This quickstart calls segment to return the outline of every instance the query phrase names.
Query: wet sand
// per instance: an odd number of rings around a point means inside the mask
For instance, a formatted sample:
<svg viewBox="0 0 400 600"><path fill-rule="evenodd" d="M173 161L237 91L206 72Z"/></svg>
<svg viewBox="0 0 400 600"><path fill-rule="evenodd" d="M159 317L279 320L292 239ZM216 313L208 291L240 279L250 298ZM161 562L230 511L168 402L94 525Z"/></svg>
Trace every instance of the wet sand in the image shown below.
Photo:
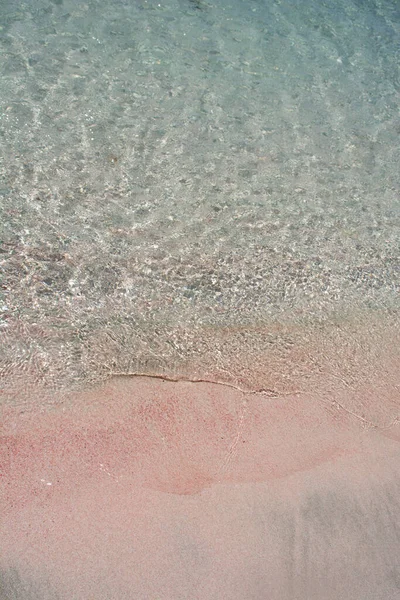
<svg viewBox="0 0 400 600"><path fill-rule="evenodd" d="M174 382L152 377L119 377L92 391L69 397L50 410L39 403L30 410L3 407L1 450L0 594L2 599L172 599L344 599L400 599L400 428L393 411L399 400L393 397L387 412L388 425L374 428L334 403L325 403L318 394L302 393L272 397L266 393L245 392L227 385L188 381Z"/></svg>

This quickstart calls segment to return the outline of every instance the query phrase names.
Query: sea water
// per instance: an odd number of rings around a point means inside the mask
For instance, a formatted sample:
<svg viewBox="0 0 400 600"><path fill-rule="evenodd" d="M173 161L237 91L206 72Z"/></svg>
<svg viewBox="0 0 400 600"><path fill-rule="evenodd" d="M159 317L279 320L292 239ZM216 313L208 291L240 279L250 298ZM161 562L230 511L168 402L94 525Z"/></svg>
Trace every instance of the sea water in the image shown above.
<svg viewBox="0 0 400 600"><path fill-rule="evenodd" d="M15 374L24 366L47 384L80 383L114 372L167 372L199 368L207 354L218 360L218 377L228 377L239 340L226 343L226 331L239 336L250 351L279 353L287 341L275 332L290 323L305 336L303 328L331 324L346 319L358 330L372 313L398 327L399 291L399 66L400 12L395 1L254 1L153 0L93 2L31 0L23 3L4 1L0 5L1 83L1 234L3 374Z"/></svg>

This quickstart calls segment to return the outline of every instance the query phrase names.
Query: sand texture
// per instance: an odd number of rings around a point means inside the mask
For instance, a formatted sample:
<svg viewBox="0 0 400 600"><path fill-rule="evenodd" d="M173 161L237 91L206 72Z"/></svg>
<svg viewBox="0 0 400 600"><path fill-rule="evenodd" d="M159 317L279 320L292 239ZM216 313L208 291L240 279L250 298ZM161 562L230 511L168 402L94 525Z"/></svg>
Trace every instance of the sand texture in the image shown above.
<svg viewBox="0 0 400 600"><path fill-rule="evenodd" d="M41 413L8 408L3 411L3 431L0 450L2 480L0 504L0 531L1 599L26 600L181 599L217 600L222 599L400 599L400 481L399 424L384 428L369 427L336 406L328 406L312 395L290 395L273 398L261 393L246 393L225 385L171 381L147 377L120 377L95 390L70 398L56 408Z"/></svg>

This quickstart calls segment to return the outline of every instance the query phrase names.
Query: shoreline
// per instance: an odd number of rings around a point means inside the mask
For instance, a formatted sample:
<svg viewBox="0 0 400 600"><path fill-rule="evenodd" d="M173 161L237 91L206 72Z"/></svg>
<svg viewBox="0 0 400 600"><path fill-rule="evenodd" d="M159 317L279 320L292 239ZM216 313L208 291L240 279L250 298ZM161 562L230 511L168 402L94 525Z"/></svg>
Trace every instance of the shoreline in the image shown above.
<svg viewBox="0 0 400 600"><path fill-rule="evenodd" d="M333 599L350 596L356 600L397 598L396 559L400 551L400 460L398 325L371 319L360 329L346 327L323 329L320 337L282 328L273 338L292 342L280 357L283 344L257 357L258 339L268 339L268 329L250 329L248 336L255 341L253 354L246 354L248 345L242 333L214 333L214 356L201 356L190 378L183 367L179 373L120 373L80 390L56 390L20 379L27 386L3 403L0 454L0 591L18 600L69 600L152 598L212 600L246 598L277 600ZM214 359L223 348L232 362L226 382L209 379L223 372ZM247 384L251 373L253 388Z"/></svg>

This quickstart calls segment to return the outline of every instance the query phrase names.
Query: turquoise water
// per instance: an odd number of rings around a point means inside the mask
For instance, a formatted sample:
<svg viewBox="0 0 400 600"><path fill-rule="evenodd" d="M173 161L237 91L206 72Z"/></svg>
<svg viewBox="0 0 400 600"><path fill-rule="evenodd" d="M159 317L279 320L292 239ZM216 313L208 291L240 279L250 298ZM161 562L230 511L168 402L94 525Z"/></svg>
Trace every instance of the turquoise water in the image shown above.
<svg viewBox="0 0 400 600"><path fill-rule="evenodd" d="M22 3L3 0L0 5L1 254L2 286L0 302L3 342L2 373L28 366L44 380L88 380L101 364L106 372L168 369L214 349L210 328L259 326L273 322L328 320L336 313L377 310L398 319L400 278L399 113L400 86L399 71L400 12L397 1L208 1L194 0L87 2L34 0ZM253 342L250 333L243 347L239 339L231 353L256 344L277 344L276 339Z"/></svg>

